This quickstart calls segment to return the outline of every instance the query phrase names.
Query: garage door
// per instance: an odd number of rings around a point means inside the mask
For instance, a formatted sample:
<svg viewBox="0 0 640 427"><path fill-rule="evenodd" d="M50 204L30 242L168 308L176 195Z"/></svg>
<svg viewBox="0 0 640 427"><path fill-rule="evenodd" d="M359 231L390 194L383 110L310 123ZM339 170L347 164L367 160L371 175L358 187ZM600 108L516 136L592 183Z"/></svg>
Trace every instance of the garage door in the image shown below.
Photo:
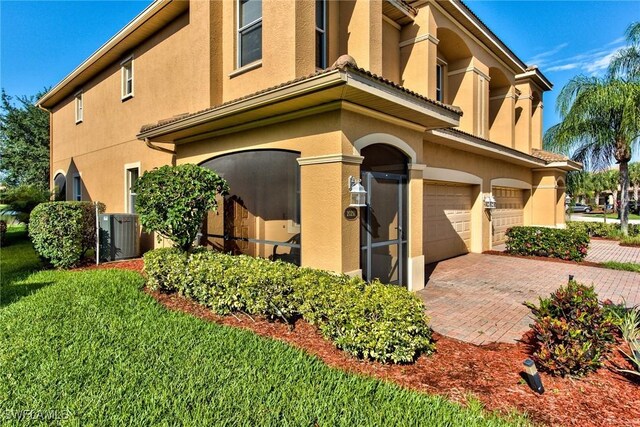
<svg viewBox="0 0 640 427"><path fill-rule="evenodd" d="M438 183L424 183L424 220L423 224L425 260L428 263L437 261L469 252L471 231L472 186Z"/></svg>
<svg viewBox="0 0 640 427"><path fill-rule="evenodd" d="M496 208L492 213L492 242L493 246L504 244L506 239L505 234L509 228L514 226L523 225L524 191L519 189L500 187L493 187L493 194L496 200Z"/></svg>

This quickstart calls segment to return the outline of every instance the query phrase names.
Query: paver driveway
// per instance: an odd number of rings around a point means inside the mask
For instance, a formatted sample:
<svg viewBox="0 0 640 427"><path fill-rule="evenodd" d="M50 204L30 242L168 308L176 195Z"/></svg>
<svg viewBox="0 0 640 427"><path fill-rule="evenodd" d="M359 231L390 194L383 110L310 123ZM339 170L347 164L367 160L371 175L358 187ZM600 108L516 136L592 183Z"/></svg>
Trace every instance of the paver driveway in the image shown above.
<svg viewBox="0 0 640 427"><path fill-rule="evenodd" d="M426 303L433 329L440 334L476 344L484 344L492 342L513 342L529 329L530 311L522 303L526 301L537 302L538 296L547 296L560 286L566 283L571 273L578 282L594 285L601 300L608 298L615 302L626 301L628 305L640 304L640 273L613 270L602 268L484 254L468 254L427 266L428 272L427 286L416 294Z"/></svg>

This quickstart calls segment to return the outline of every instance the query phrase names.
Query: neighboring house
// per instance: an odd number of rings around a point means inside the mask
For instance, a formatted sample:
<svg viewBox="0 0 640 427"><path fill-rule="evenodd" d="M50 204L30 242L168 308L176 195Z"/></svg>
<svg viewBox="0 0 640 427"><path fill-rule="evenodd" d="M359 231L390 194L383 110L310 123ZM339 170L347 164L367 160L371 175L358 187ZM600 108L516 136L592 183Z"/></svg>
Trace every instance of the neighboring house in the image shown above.
<svg viewBox="0 0 640 427"><path fill-rule="evenodd" d="M249 0L199 1L157 0L38 101L40 106L51 112L51 184L65 189L67 199L104 201L109 212L132 212L135 196L128 187L142 173L160 165L193 163L214 169L229 181L232 193L207 220L203 242L223 250L291 261L299 264L403 284L416 291L424 286L425 264L468 252L481 252L503 242L507 227L522 224L564 226L565 173L581 166L567 159L541 150L543 93L552 85L537 68L527 66L460 1L383 1ZM350 209L350 177L362 179L369 207ZM496 209L485 208L494 197Z"/></svg>

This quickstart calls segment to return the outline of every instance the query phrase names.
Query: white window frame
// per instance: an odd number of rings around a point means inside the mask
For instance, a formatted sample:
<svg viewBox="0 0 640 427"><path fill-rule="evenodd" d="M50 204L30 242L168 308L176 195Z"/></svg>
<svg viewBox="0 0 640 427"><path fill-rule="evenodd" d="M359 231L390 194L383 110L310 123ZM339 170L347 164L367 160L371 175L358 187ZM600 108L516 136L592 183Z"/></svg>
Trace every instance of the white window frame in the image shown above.
<svg viewBox="0 0 640 427"><path fill-rule="evenodd" d="M134 213L133 210L134 208L131 204L131 196L136 194L131 192L130 171L134 169L138 169L138 177L142 176L141 175L141 162L136 162L134 163L128 163L124 165L124 209L126 213Z"/></svg>
<svg viewBox="0 0 640 427"><path fill-rule="evenodd" d="M75 173L73 176L73 183L72 187L73 193L72 195L73 201L82 201L82 180L81 173Z"/></svg>
<svg viewBox="0 0 640 427"><path fill-rule="evenodd" d="M74 98L75 106L75 123L78 124L83 122L83 114L84 108L83 95L83 91L80 91L75 94Z"/></svg>
<svg viewBox="0 0 640 427"><path fill-rule="evenodd" d="M121 100L126 100L134 97L135 76L134 63L134 59L133 54L125 59L121 63ZM127 94L127 83L130 79L131 83L131 91ZM130 68L130 77L128 74L127 68Z"/></svg>
<svg viewBox="0 0 640 427"><path fill-rule="evenodd" d="M327 0L316 0L322 2L322 19L323 29L316 26L315 30L316 36L319 32L322 37L322 53L321 64L316 64L316 69L325 69L327 66ZM316 24L317 22L317 15L316 17ZM314 39L314 45L316 44Z"/></svg>
<svg viewBox="0 0 640 427"><path fill-rule="evenodd" d="M236 20L237 58L237 69L244 67L257 63L262 60L262 37L260 41L261 43L261 57L253 62L245 64L242 64L242 34L247 31L258 27L262 27L263 13L261 8L261 14L259 18L241 27L241 18L240 14L241 6L241 0L236 0Z"/></svg>

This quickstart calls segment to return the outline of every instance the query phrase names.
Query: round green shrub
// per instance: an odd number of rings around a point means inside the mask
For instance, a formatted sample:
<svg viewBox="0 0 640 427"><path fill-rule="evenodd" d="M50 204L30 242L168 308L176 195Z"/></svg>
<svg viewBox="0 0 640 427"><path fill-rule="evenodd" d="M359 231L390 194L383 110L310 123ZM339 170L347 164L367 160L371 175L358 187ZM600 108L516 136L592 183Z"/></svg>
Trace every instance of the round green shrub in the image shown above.
<svg viewBox="0 0 640 427"><path fill-rule="evenodd" d="M217 194L226 194L229 190L226 181L211 170L191 164L176 166L164 166L145 173L137 180L132 189L137 194L136 201L136 211L139 216L140 222L144 228L172 241L175 246L185 251L190 250L208 211L215 210L217 206L216 199Z"/></svg>
<svg viewBox="0 0 640 427"><path fill-rule="evenodd" d="M88 250L94 248L96 243L96 229L95 206L94 202L52 202L42 203L36 206L31 213L30 219L29 234L35 249L41 256L49 260L52 265L57 268L70 268L77 264L83 257ZM99 202L98 207L99 214L104 212L104 205Z"/></svg>

